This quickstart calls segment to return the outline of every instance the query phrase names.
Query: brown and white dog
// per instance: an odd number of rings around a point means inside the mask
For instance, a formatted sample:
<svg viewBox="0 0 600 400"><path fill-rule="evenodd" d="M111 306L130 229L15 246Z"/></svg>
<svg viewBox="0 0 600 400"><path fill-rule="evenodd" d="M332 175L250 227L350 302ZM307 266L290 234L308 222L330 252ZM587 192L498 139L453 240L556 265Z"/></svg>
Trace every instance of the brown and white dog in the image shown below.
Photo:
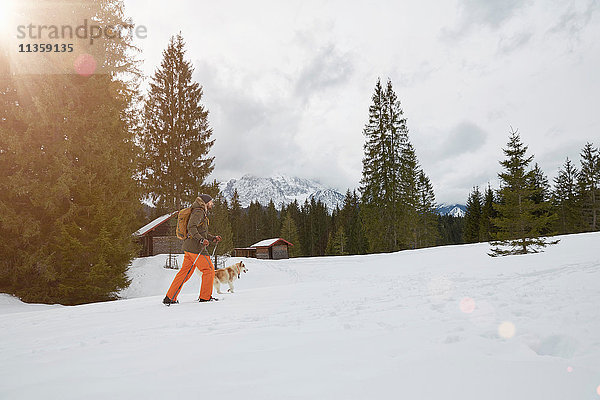
<svg viewBox="0 0 600 400"><path fill-rule="evenodd" d="M247 269L242 261L241 261L231 266L226 268L215 270L215 276L213 285L217 292L217 293L221 294L220 287L221 284L228 284L229 286L228 292L234 293L233 281L240 278L241 272L247 273Z"/></svg>

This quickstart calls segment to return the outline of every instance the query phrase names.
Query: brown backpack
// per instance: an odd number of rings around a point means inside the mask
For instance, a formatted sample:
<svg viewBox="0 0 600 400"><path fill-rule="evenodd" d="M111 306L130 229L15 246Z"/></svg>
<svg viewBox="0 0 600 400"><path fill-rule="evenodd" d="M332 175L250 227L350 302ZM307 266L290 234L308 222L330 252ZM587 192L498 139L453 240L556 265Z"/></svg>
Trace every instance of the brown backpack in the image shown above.
<svg viewBox="0 0 600 400"><path fill-rule="evenodd" d="M178 212L178 217L176 230L176 234L179 239L183 240L187 238L188 234L187 227L192 210L191 206L183 209Z"/></svg>

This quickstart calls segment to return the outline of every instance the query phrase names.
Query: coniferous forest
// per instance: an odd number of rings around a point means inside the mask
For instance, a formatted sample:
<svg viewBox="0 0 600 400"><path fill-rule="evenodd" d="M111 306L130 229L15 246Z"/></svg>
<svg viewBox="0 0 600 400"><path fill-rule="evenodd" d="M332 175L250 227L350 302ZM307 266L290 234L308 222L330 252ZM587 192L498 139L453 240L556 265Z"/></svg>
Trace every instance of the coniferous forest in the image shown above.
<svg viewBox="0 0 600 400"><path fill-rule="evenodd" d="M76 74L50 75L1 75L0 94L0 290L30 302L77 304L115 299L118 291L129 284L125 272L138 251L131 234L154 217L188 206L202 192L212 195L215 200L210 229L222 236L221 254L268 238L282 237L294 244L290 256L346 255L388 252L459 243L491 242L490 255L496 256L541 251L543 247L558 242L550 236L600 230L600 150L591 143L584 145L578 163L567 158L551 183L517 132L511 128L498 171L500 187L474 187L468 198L465 218L437 215L434 186L420 162L411 140L408 121L391 81L376 81L362 131L364 138L361 181L356 189L347 189L342 206L330 212L324 204L313 200L281 206L254 202L242 209L237 194L228 202L219 191L218 182L208 180L217 162L210 152L219 135L210 126L201 83L193 81L193 63L186 58L184 37L177 33L166 46L147 91L140 90L136 51L127 35L104 48L106 72L84 76ZM126 23L120 0L108 0L74 10L83 18ZM156 205L150 213L143 202L146 198Z"/></svg>
<svg viewBox="0 0 600 400"><path fill-rule="evenodd" d="M500 188L495 190L488 186L482 195L478 186L474 187L468 197L464 222L463 239L465 243L492 242L491 256L538 252L546 246L559 242L547 238L556 235L597 231L600 229L598 218L600 207L599 195L600 191L600 150L591 143L586 143L580 154L580 168L576 167L568 157L551 184L545 173L534 160L534 155L527 155L528 147L522 141L519 133L511 129L508 143L503 151L507 159L500 161L503 171L498 174L501 182Z"/></svg>

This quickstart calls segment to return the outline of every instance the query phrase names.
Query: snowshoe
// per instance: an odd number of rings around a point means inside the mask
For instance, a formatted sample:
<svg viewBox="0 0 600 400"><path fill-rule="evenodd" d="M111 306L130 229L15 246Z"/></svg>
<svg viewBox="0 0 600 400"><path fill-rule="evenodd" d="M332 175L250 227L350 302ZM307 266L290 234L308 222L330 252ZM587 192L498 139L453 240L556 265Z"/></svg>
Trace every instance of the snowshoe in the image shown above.
<svg viewBox="0 0 600 400"><path fill-rule="evenodd" d="M211 298L209 299L200 299L197 301L202 302L217 301L221 300L217 298L211 296Z"/></svg>
<svg viewBox="0 0 600 400"><path fill-rule="evenodd" d="M172 301L168 296L165 296L164 300L163 298L163 304L167 305L165 306L170 306L172 304L177 304L179 303L178 300Z"/></svg>

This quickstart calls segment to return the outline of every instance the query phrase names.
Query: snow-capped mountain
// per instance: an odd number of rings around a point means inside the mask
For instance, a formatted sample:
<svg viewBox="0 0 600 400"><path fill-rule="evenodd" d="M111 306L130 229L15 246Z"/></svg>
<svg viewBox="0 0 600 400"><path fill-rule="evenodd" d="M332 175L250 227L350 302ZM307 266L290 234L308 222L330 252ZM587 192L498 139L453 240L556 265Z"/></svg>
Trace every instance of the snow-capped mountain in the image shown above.
<svg viewBox="0 0 600 400"><path fill-rule="evenodd" d="M282 204L288 204L296 200L301 205L304 201L313 199L322 201L328 208L331 212L337 206L342 206L344 195L313 180L283 175L278 175L266 178L250 175L246 175L239 179L232 179L220 185L220 189L229 202L232 198L235 190L237 190L240 202L242 207L248 207L252 201L256 201L265 206L272 200L277 208L280 208Z"/></svg>
<svg viewBox="0 0 600 400"><path fill-rule="evenodd" d="M454 217L464 217L466 210L466 206L461 204L449 204L443 203L439 204L436 210L439 215L450 215Z"/></svg>

